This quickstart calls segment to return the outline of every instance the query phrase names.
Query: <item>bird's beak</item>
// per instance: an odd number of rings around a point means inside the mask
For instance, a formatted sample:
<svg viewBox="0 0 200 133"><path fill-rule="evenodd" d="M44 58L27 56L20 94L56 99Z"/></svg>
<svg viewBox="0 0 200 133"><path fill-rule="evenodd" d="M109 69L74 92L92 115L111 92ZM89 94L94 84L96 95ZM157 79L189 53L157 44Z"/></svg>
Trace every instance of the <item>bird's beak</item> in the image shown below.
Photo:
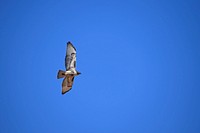
<svg viewBox="0 0 200 133"><path fill-rule="evenodd" d="M79 72L77 72L77 75L82 74Z"/></svg>

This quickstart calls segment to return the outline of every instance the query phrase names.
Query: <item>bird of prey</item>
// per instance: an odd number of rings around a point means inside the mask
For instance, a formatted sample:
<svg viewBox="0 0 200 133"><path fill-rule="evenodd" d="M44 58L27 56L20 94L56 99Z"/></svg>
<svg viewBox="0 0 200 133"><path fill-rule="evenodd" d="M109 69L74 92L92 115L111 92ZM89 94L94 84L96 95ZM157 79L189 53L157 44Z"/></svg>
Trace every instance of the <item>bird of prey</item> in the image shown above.
<svg viewBox="0 0 200 133"><path fill-rule="evenodd" d="M62 94L64 94L70 90L71 90L73 83L75 75L76 76L80 74L82 74L76 70L76 50L74 46L73 46L71 42L67 42L67 47L65 59L65 64L66 70L67 71L59 70L57 75L57 79L61 78L65 78L64 79L62 83Z"/></svg>

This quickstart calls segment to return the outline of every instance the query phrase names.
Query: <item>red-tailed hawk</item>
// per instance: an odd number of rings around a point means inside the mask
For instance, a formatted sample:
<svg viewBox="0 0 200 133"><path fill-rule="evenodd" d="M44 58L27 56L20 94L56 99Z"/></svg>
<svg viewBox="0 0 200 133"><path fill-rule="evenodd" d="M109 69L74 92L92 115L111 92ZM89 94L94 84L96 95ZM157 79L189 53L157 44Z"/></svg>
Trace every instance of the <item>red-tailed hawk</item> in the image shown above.
<svg viewBox="0 0 200 133"><path fill-rule="evenodd" d="M71 90L73 83L75 75L76 76L80 74L82 74L76 70L76 50L74 46L73 46L71 42L68 42L67 45L67 47L65 59L65 63L66 71L60 70L58 72L57 76L58 80L60 78L64 78L64 79L62 83L62 94L64 94L70 90Z"/></svg>

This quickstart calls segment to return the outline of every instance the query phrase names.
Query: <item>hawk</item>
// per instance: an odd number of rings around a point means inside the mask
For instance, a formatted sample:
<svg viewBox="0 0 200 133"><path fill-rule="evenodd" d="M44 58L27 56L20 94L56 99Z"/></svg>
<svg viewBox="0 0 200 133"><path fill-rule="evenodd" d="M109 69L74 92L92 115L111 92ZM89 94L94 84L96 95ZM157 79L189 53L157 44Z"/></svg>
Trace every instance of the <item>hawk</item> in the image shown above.
<svg viewBox="0 0 200 133"><path fill-rule="evenodd" d="M75 75L76 76L80 74L82 74L76 70L76 50L74 46L73 46L71 42L67 42L67 47L65 59L65 65L66 71L60 70L59 70L57 75L57 79L64 78L63 82L62 83L62 94L64 94L69 91L71 90L73 83Z"/></svg>

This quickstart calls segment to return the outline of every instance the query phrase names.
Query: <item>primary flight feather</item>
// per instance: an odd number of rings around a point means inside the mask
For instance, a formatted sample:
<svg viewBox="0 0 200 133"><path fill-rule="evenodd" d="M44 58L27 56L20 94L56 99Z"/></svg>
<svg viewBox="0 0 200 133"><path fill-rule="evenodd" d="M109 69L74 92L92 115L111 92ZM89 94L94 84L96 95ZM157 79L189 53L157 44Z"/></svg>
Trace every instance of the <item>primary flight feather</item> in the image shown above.
<svg viewBox="0 0 200 133"><path fill-rule="evenodd" d="M76 70L76 50L74 46L73 46L71 42L68 42L67 45L65 60L65 64L66 70L67 71L59 70L57 76L58 80L60 78L64 78L63 82L62 83L62 94L64 94L70 90L71 90L73 83L75 75L76 76L80 74L82 74Z"/></svg>

